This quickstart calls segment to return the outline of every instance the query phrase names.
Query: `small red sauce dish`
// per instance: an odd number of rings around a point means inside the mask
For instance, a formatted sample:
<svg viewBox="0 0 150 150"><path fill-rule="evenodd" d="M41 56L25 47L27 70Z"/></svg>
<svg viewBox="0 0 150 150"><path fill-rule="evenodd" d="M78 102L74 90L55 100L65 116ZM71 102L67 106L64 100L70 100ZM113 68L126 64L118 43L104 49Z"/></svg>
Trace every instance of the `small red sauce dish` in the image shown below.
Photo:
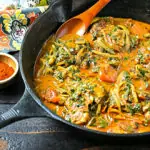
<svg viewBox="0 0 150 150"><path fill-rule="evenodd" d="M5 88L11 84L15 81L15 78L18 72L19 66L17 61L12 55L4 53L0 53L0 89L1 89Z"/></svg>

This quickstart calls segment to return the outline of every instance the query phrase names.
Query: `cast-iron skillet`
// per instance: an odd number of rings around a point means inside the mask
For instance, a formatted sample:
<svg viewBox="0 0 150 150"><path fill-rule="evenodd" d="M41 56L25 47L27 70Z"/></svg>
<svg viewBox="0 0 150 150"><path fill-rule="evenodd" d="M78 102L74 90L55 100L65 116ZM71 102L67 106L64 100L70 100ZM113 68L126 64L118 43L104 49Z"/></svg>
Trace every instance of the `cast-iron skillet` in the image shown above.
<svg viewBox="0 0 150 150"><path fill-rule="evenodd" d="M86 132L86 133L103 136L124 137L134 137L149 136L150 132L145 133L127 134L120 134L108 133L97 131L92 130L76 125L66 121L54 113L45 106L43 104L35 92L34 88L33 77L33 69L35 61L38 55L43 44L50 35L55 32L58 27L60 23L66 21L71 15L75 15L85 10L95 2L94 0L74 0L72 5L72 0L53 0L51 7L33 23L29 29L26 34L23 42L19 60L20 64L21 73L26 87L24 94L20 100L15 106L5 113L0 116L0 128L16 120L28 117L35 116L48 116L67 124L71 126ZM99 16L107 16L122 17L131 18L150 23L150 1L148 0L143 1L139 0L112 0L112 2L100 12ZM73 11L71 11L71 6L72 8Z"/></svg>

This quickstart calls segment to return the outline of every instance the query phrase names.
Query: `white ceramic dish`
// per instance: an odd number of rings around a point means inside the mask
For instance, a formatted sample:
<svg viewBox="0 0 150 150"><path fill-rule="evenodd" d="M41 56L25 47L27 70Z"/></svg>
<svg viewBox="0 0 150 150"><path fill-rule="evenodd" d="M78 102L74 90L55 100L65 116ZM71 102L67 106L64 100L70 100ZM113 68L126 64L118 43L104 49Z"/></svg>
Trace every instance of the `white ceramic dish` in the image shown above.
<svg viewBox="0 0 150 150"><path fill-rule="evenodd" d="M2 89L13 83L18 72L19 68L18 62L17 62L16 58L9 54L4 53L0 52L0 61L6 63L7 64L14 69L14 73L9 77L7 79L1 80L0 81L0 89Z"/></svg>

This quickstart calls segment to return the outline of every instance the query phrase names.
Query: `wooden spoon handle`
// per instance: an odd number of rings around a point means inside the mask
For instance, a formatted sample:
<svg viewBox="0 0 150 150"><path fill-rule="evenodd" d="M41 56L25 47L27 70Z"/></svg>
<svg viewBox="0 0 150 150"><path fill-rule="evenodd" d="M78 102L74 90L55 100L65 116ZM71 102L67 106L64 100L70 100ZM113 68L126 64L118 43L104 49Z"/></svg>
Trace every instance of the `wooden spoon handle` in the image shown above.
<svg viewBox="0 0 150 150"><path fill-rule="evenodd" d="M89 12L94 18L100 11L101 10L112 0L99 0L99 1L92 6L92 7L87 10L88 14Z"/></svg>
<svg viewBox="0 0 150 150"><path fill-rule="evenodd" d="M94 4L94 5L84 12L73 18L77 18L83 21L85 26L85 31L89 26L90 24L93 19L98 13L99 11L100 13L100 9L101 10L112 0L99 0L99 1Z"/></svg>

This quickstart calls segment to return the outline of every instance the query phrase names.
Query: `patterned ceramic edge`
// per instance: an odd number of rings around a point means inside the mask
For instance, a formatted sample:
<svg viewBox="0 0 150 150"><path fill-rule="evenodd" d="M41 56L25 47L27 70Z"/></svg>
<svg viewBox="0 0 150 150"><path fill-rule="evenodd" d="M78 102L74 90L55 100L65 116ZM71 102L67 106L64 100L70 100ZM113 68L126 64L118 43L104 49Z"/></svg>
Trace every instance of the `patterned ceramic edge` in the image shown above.
<svg viewBox="0 0 150 150"><path fill-rule="evenodd" d="M6 10L0 11L0 51L7 52L15 51L19 51L20 50L22 41L27 30L30 24L32 24L36 18L48 8L48 6L43 6L39 7L27 8L22 9L18 9Z"/></svg>

